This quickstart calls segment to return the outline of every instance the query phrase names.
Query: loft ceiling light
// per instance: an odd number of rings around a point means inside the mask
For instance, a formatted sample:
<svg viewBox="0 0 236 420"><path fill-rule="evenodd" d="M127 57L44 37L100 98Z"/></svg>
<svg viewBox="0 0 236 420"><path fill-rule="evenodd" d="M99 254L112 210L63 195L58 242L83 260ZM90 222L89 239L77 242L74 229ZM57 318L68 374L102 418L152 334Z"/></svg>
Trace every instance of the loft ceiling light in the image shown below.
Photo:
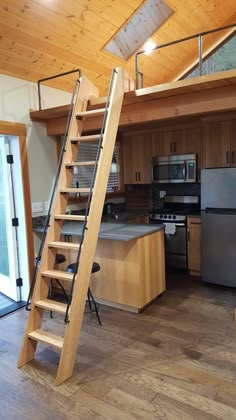
<svg viewBox="0 0 236 420"><path fill-rule="evenodd" d="M151 54L151 53L156 46L156 43L153 41L147 41L144 46L143 50L145 51L144 54L147 55Z"/></svg>
<svg viewBox="0 0 236 420"><path fill-rule="evenodd" d="M156 32L160 27L173 13L173 11L167 3L163 0L146 0L142 5L118 31L110 41L104 46L103 50L112 54L122 59L127 60L139 49L152 34Z"/></svg>

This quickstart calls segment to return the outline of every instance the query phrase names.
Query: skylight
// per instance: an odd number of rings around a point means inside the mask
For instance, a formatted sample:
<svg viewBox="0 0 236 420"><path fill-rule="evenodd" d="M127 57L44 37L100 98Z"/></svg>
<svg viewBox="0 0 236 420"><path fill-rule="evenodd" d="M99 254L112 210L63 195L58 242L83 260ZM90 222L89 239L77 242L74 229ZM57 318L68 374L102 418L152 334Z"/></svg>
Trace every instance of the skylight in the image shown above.
<svg viewBox="0 0 236 420"><path fill-rule="evenodd" d="M147 0L144 4L131 18L116 34L106 45L103 50L125 60L129 59L145 42L172 14L173 10L162 0Z"/></svg>

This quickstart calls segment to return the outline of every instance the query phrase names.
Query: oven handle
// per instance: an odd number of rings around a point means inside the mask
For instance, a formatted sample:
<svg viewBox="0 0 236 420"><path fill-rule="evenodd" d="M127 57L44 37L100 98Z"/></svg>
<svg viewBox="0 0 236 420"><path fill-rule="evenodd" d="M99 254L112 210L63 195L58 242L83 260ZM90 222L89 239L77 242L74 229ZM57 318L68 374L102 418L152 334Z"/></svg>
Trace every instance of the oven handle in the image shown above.
<svg viewBox="0 0 236 420"><path fill-rule="evenodd" d="M186 226L185 223L175 223L175 226L178 227L185 227Z"/></svg>

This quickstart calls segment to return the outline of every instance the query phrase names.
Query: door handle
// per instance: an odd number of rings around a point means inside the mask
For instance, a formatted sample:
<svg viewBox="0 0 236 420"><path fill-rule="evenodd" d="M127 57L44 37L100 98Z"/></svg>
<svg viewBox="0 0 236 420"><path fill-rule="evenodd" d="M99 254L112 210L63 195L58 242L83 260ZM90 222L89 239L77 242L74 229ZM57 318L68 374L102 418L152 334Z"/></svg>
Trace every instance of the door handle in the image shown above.
<svg viewBox="0 0 236 420"><path fill-rule="evenodd" d="M190 242L190 231L189 229L187 234L188 238L188 242Z"/></svg>
<svg viewBox="0 0 236 420"><path fill-rule="evenodd" d="M231 159L231 163L234 164L234 151L232 151Z"/></svg>

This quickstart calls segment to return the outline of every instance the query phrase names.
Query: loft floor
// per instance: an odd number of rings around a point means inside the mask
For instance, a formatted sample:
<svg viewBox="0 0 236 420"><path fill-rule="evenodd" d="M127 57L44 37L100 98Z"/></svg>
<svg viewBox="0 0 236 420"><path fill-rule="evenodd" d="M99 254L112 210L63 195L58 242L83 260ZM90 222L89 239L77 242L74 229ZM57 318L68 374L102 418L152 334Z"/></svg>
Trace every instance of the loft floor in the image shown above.
<svg viewBox="0 0 236 420"><path fill-rule="evenodd" d="M215 286L208 286L201 283L198 279L181 274L168 274L168 290L157 302L138 315L103 306L100 310L103 326L99 327L94 314L85 315L74 375L71 379L57 388L53 384L59 356L55 351L38 346L37 359L20 370L15 369L27 313L22 310L0 320L0 401L1 419L5 420L12 417L30 419L36 413L40 413L40 418L113 419L192 419L197 420L236 419L236 324L233 318L236 296L236 290ZM56 333L60 331L62 323L57 315L51 320L46 312L46 326L50 328L50 323Z"/></svg>

